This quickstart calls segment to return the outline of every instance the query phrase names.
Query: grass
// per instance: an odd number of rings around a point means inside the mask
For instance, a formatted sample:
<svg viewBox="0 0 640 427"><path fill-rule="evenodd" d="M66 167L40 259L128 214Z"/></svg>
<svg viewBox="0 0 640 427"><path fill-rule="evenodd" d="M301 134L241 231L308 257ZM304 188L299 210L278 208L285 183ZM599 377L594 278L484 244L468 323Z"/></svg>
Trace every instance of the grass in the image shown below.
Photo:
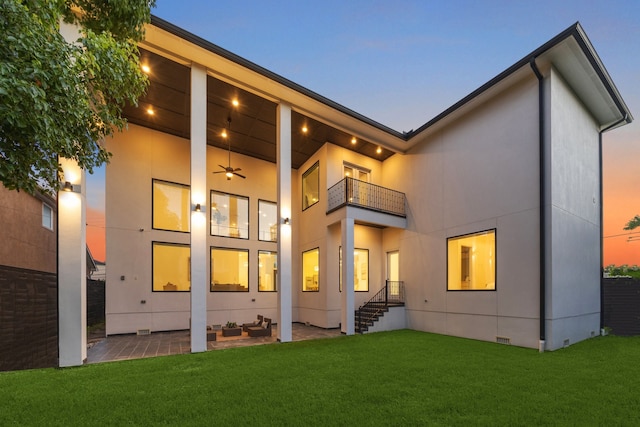
<svg viewBox="0 0 640 427"><path fill-rule="evenodd" d="M611 336L595 338L558 351L541 354L534 350L406 330L391 332L213 351L205 353L106 363L75 368L22 371L0 373L0 425L305 425L510 425L640 425L640 337L628 338Z"/></svg>

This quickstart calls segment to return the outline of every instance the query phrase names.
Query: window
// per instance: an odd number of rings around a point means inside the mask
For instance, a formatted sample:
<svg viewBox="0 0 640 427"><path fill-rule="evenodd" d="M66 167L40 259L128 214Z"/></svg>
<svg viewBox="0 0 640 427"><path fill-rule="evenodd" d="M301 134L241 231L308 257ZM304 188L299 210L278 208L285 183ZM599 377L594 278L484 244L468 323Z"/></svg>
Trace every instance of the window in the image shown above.
<svg viewBox="0 0 640 427"><path fill-rule="evenodd" d="M302 270L303 276L302 290L306 292L309 291L313 291L317 292L319 289L319 249L317 248L302 253L302 262L303 266Z"/></svg>
<svg viewBox="0 0 640 427"><path fill-rule="evenodd" d="M53 230L53 211L52 207L44 203L42 205L42 226L50 230Z"/></svg>
<svg viewBox="0 0 640 427"><path fill-rule="evenodd" d="M277 279L277 253L268 251L258 251L258 260L259 270L258 277L259 281L258 286L258 291L273 292L277 291L276 281Z"/></svg>
<svg viewBox="0 0 640 427"><path fill-rule="evenodd" d="M496 290L495 273L496 269L495 262L496 246L495 229L448 239L448 290Z"/></svg>
<svg viewBox="0 0 640 427"><path fill-rule="evenodd" d="M211 291L216 292L249 292L249 282L248 278L249 272L249 251L241 249L217 248L211 248Z"/></svg>
<svg viewBox="0 0 640 427"><path fill-rule="evenodd" d="M152 221L154 229L183 232L189 232L190 222L189 209L190 211L190 191L189 186L185 185L157 180L153 180L153 206Z"/></svg>
<svg viewBox="0 0 640 427"><path fill-rule="evenodd" d="M211 235L245 239L249 239L249 198L215 191L211 191Z"/></svg>
<svg viewBox="0 0 640 427"><path fill-rule="evenodd" d="M259 231L258 239L262 241L270 241L274 242L277 241L277 234L278 230L277 221L277 203L262 200L259 200L258 204L259 212L258 210L259 219L258 223Z"/></svg>
<svg viewBox="0 0 640 427"><path fill-rule="evenodd" d="M319 201L319 162L317 162L312 166L303 174L302 181L302 210L305 210Z"/></svg>
<svg viewBox="0 0 640 427"><path fill-rule="evenodd" d="M371 171L349 163L345 162L344 165L344 177L348 177L369 183Z"/></svg>
<svg viewBox="0 0 640 427"><path fill-rule="evenodd" d="M190 249L188 245L157 242L152 242L153 276L152 291L190 291Z"/></svg>
<svg viewBox="0 0 640 427"><path fill-rule="evenodd" d="M369 249L356 249L354 251L354 291L359 292L369 292ZM339 291L342 292L342 246L339 249Z"/></svg>

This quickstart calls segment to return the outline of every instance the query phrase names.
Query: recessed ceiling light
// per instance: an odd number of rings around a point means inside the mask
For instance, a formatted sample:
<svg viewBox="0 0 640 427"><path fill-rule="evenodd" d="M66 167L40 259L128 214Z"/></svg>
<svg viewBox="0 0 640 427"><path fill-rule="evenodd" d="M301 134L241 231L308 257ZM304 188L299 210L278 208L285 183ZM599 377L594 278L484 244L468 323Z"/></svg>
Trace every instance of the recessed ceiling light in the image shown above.
<svg viewBox="0 0 640 427"><path fill-rule="evenodd" d="M229 135L227 133L226 130L223 130L221 134L222 137L225 138Z"/></svg>
<svg viewBox="0 0 640 427"><path fill-rule="evenodd" d="M376 151L377 155L378 154L382 153L382 148L380 147L378 147Z"/></svg>
<svg viewBox="0 0 640 427"><path fill-rule="evenodd" d="M302 128L302 132L305 133L309 132L308 131L308 129L306 125L305 124Z"/></svg>
<svg viewBox="0 0 640 427"><path fill-rule="evenodd" d="M147 64L143 64L142 66L141 64L141 68L144 73L149 74L150 72L150 68Z"/></svg>
<svg viewBox="0 0 640 427"><path fill-rule="evenodd" d="M232 101L232 105L235 107L238 107L239 105L239 101L237 99L233 99Z"/></svg>
<svg viewBox="0 0 640 427"><path fill-rule="evenodd" d="M148 107L146 111L148 115L154 115L155 113L155 112L152 107Z"/></svg>
<svg viewBox="0 0 640 427"><path fill-rule="evenodd" d="M355 137L352 137L351 142L352 144L356 144L357 140Z"/></svg>

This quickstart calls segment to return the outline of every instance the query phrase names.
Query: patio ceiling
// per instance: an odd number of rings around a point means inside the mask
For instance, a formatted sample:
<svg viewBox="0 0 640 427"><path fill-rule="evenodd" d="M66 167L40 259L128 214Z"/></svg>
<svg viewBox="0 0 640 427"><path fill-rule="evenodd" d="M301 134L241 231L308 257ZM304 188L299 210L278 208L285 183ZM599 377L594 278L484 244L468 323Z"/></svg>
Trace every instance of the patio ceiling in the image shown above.
<svg viewBox="0 0 640 427"><path fill-rule="evenodd" d="M208 75L207 88L207 144L224 149L228 149L227 140L220 136L223 129L227 128L227 118L231 117L230 137L231 151L274 163L276 162L276 103L275 103ZM188 139L190 134L190 68L148 51L140 48L141 64L148 65L150 83L146 95L140 98L138 107L131 106L125 107L124 114L129 122ZM381 161L393 155L392 151L382 148L381 152L377 153L378 145L371 142L357 139L355 144L351 143L353 136L326 124L305 116L296 111L292 111L292 167L297 169L328 141L337 145ZM236 109L231 103L234 98L240 102ZM308 129L306 133L302 132L303 125ZM150 108L154 114L148 113Z"/></svg>

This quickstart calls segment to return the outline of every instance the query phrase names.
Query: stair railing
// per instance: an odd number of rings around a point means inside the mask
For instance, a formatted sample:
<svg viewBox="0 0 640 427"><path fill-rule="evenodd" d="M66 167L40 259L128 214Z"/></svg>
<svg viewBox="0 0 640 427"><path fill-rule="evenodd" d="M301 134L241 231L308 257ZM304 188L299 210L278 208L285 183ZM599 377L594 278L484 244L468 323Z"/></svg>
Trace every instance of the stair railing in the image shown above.
<svg viewBox="0 0 640 427"><path fill-rule="evenodd" d="M397 304L404 303L404 283L401 281L391 281L387 280L385 286L381 289L378 292L356 311L356 323L362 334L362 325L368 323L378 316L381 311L384 311L389 304ZM371 312L366 315L363 314L363 307L374 308Z"/></svg>

